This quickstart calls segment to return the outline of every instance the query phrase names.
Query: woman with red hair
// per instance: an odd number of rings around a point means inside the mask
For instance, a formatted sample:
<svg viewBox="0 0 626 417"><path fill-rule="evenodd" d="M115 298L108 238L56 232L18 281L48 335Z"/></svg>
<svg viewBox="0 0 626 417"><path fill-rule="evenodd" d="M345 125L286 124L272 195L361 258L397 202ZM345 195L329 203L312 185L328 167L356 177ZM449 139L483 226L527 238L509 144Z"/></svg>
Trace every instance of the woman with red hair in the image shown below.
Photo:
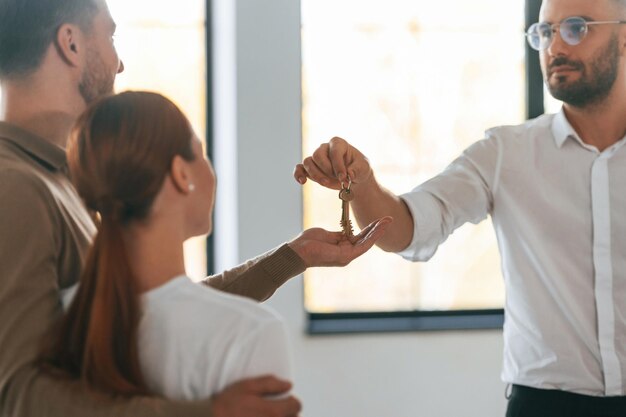
<svg viewBox="0 0 626 417"><path fill-rule="evenodd" d="M193 236L210 233L216 181L211 164L204 156L201 143L184 115L171 101L158 94L143 92L127 92L105 98L89 108L78 120L68 144L68 162L73 183L88 208L98 214L98 231L88 256L78 289L54 339L43 358L48 368L61 369L100 391L126 396L158 394L175 399L195 399L206 398L243 378L271 374L290 380L290 368L286 334L283 322L272 310L249 299L229 294L193 282L185 275L183 242ZM352 243L337 237L338 245L360 245L363 253L382 235L388 219L368 226Z"/></svg>
<svg viewBox="0 0 626 417"><path fill-rule="evenodd" d="M204 399L242 378L267 374L290 379L286 333L281 319L269 309L251 300L227 294L193 282L185 275L183 242L190 237L209 233L215 192L215 173L187 119L173 103L161 95L142 92L127 92L101 100L78 119L68 146L68 162L72 179L87 207L99 215L98 232L89 254L76 294L56 336L54 347L46 356L48 362L83 380L97 390L124 396L160 394L173 399Z"/></svg>

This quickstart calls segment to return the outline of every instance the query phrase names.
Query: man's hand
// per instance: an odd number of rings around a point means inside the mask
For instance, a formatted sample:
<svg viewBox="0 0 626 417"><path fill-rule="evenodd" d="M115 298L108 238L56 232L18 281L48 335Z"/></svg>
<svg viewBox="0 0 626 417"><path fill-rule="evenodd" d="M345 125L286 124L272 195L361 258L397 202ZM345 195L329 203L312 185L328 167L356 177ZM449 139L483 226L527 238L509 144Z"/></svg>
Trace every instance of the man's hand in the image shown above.
<svg viewBox="0 0 626 417"><path fill-rule="evenodd" d="M347 176L355 184L364 183L372 178L372 169L366 157L357 149L352 146L342 138L334 137L330 142L320 145L316 151L311 156L306 158L302 163L297 165L294 171L294 178L301 184L305 184L308 178L326 187L337 190L341 189L341 182L347 182Z"/></svg>
<svg viewBox="0 0 626 417"><path fill-rule="evenodd" d="M221 392L213 396L211 404L212 417L297 417L301 407L300 402L293 396L277 399L270 399L266 397L286 394L291 388L291 384L271 376L265 376L244 380L230 385Z"/></svg>
<svg viewBox="0 0 626 417"><path fill-rule="evenodd" d="M341 138L335 137L327 143L320 145L316 151L294 169L294 178L301 184L305 184L309 178L325 187L337 190L341 189L342 182L347 185L348 175L352 183L353 200L349 203L358 225L362 227L366 224L389 215L395 220L384 235L375 235L372 240L378 240L377 244L381 249L391 252L399 252L406 248L412 240L414 228L413 219L408 207L399 196L383 187L377 182L369 161L360 151ZM319 256L323 254L322 250L311 254L311 266L320 266ZM345 264L360 255L351 258L344 253L340 258ZM332 236L328 236L326 240L332 243Z"/></svg>
<svg viewBox="0 0 626 417"><path fill-rule="evenodd" d="M307 229L295 239L287 244L302 258L307 268L309 267L332 266L344 266L363 254L368 251L385 232L386 228L394 220L389 216L376 220L364 228L360 233L349 240L342 232L330 232L320 228L315 228Z"/></svg>

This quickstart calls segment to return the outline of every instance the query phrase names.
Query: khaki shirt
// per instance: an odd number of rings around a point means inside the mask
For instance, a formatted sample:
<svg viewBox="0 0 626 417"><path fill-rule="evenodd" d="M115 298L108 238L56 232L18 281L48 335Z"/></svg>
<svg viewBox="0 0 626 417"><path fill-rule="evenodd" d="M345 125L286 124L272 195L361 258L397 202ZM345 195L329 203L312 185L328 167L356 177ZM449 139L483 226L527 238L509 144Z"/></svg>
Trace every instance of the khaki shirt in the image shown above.
<svg viewBox="0 0 626 417"><path fill-rule="evenodd" d="M97 230L67 175L65 150L45 140L9 124L0 122L0 417L31 417L50 416L54 417L143 416L209 416L209 401L190 403L171 402L159 399L105 400L86 394L80 383L57 380L39 372L33 364L39 353L42 340L62 312L60 292L77 282L91 241ZM277 249L223 274L208 278L205 283L215 288L261 300L268 298L283 282L305 270L303 262L286 244Z"/></svg>

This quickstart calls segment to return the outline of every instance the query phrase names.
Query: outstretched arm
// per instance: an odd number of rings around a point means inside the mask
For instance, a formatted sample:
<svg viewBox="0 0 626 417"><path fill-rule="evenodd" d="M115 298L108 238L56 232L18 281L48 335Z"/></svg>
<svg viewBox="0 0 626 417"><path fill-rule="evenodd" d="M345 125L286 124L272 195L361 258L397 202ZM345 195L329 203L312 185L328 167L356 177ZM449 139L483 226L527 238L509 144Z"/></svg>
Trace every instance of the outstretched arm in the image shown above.
<svg viewBox="0 0 626 417"><path fill-rule="evenodd" d="M294 239L275 250L271 251L230 270L206 279L204 283L216 289L248 297L261 301L268 299L277 289L289 279L304 272L308 267L335 266L344 266L369 250L381 237L392 222L391 218L387 217L375 221L366 227L352 241L348 241L340 232L330 232L320 228L314 228L306 230Z"/></svg>

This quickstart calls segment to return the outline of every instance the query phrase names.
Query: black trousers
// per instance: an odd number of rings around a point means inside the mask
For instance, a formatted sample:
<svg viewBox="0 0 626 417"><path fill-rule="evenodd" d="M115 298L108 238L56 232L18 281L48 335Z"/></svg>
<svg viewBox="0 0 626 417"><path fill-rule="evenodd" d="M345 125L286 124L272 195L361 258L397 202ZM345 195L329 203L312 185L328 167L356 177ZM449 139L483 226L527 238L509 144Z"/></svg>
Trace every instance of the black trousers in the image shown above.
<svg viewBox="0 0 626 417"><path fill-rule="evenodd" d="M614 397L596 397L555 390L547 390L531 388L513 384L507 410L506 417L626 417L626 396Z"/></svg>

